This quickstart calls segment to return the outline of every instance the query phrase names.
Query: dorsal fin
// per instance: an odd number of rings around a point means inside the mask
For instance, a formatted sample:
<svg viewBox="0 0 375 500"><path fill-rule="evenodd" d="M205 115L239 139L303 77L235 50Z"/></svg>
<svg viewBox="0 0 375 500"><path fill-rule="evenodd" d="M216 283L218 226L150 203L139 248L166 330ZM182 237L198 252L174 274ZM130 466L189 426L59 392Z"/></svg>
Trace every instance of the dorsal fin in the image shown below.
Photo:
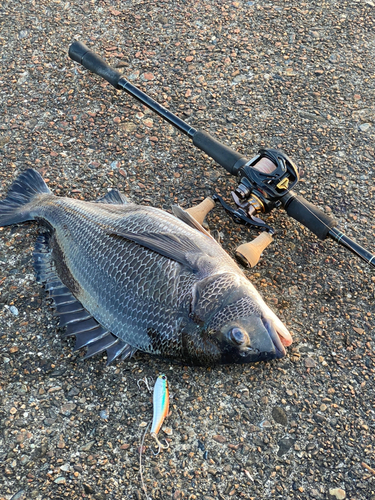
<svg viewBox="0 0 375 500"><path fill-rule="evenodd" d="M109 204L113 204L117 205L121 204L123 205L128 203L128 201L125 195L121 193L116 189L113 189L110 191L105 195L94 201L97 203Z"/></svg>
<svg viewBox="0 0 375 500"><path fill-rule="evenodd" d="M177 205L173 205L172 207L172 211L173 213L176 217L184 222L191 227L196 229L198 230L207 236L213 239L214 239L207 230L204 229L202 225L187 212Z"/></svg>

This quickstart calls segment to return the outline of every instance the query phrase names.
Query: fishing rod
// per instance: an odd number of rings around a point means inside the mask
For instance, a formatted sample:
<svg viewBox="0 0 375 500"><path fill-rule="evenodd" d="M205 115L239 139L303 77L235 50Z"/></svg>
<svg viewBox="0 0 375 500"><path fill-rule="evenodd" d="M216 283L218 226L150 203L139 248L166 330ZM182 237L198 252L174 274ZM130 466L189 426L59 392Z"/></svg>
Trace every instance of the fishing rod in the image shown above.
<svg viewBox="0 0 375 500"><path fill-rule="evenodd" d="M192 140L193 144L232 174L240 179L239 186L231 193L236 207L234 209L215 193L211 198L223 207L235 222L250 227L256 227L272 236L274 230L256 215L263 213L269 213L275 208L283 207L288 215L302 224L315 234L319 239L325 240L328 236L375 268L375 256L348 237L337 226L337 221L309 202L292 190L299 180L299 170L292 160L282 151L274 149L261 149L256 156L250 159L220 142L205 131L196 129L175 115L125 79L122 73L111 67L102 58L79 41L74 41L68 50L70 58L104 79L117 89L125 91L144 105L152 110ZM265 161L271 162L274 167L271 172L262 171L256 167ZM249 263L245 257L241 256L241 252L237 252L236 256L245 263Z"/></svg>

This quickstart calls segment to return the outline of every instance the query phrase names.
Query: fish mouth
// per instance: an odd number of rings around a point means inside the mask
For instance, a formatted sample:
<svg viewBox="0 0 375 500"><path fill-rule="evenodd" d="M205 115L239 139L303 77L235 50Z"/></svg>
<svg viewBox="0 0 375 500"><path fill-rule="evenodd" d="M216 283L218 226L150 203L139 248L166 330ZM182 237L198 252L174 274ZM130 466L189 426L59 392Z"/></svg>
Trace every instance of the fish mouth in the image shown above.
<svg viewBox="0 0 375 500"><path fill-rule="evenodd" d="M286 354L285 346L292 344L292 339L290 334L279 318L270 311L270 314L253 314L223 325L219 339L221 345L222 355L221 363L238 363L242 364L283 358Z"/></svg>
<svg viewBox="0 0 375 500"><path fill-rule="evenodd" d="M286 354L285 346L289 346L292 342L292 338L289 332L284 325L280 321L276 322L269 318L261 317L263 324L267 331L274 346L277 357L278 358L284 357Z"/></svg>

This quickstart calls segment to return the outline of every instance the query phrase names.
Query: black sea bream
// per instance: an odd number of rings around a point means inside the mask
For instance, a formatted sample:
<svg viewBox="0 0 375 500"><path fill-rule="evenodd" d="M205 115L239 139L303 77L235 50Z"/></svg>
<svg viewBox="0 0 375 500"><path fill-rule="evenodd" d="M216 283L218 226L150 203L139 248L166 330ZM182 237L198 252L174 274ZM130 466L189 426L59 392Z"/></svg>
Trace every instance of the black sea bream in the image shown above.
<svg viewBox="0 0 375 500"><path fill-rule="evenodd" d="M37 280L44 283L60 317L60 326L66 326L66 335L76 335L76 348L87 346L87 356L106 350L109 363L118 356L129 357L137 350L197 365L211 365L219 363L247 363L284 357L285 353L284 345L289 345L292 340L288 330L266 304L235 262L196 220L179 207L173 207L173 215L159 209L130 203L115 189L94 203L54 196L37 171L30 169L20 175L11 187L6 198L0 202L0 227L35 219L42 228L37 240L34 257Z"/></svg>

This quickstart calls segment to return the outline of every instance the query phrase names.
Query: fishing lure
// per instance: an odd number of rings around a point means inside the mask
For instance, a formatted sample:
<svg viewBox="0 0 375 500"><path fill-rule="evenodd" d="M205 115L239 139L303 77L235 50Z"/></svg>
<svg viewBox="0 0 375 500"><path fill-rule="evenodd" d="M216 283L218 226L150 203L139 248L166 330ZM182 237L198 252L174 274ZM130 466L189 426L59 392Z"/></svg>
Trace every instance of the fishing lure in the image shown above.
<svg viewBox="0 0 375 500"><path fill-rule="evenodd" d="M155 440L159 448L157 455L161 449L167 449L169 446L169 444L163 445L158 438L157 435L162 425L165 418L168 414L169 410L169 390L167 376L163 374L158 376L154 386L153 397L153 419L150 434Z"/></svg>
<svg viewBox="0 0 375 500"><path fill-rule="evenodd" d="M159 454L161 449L167 449L170 444L163 445L159 440L157 436L165 418L168 414L169 410L169 390L167 376L163 374L158 376L154 386L153 397L153 415L152 426L150 434L156 441L159 447L158 451L155 455ZM150 425L150 421L143 435L139 453L139 467L142 486L144 492L147 500L152 500L148 496L146 486L143 478L142 455L144 439ZM140 388L140 382L144 383L147 389L151 392L150 385L147 377L136 382Z"/></svg>

